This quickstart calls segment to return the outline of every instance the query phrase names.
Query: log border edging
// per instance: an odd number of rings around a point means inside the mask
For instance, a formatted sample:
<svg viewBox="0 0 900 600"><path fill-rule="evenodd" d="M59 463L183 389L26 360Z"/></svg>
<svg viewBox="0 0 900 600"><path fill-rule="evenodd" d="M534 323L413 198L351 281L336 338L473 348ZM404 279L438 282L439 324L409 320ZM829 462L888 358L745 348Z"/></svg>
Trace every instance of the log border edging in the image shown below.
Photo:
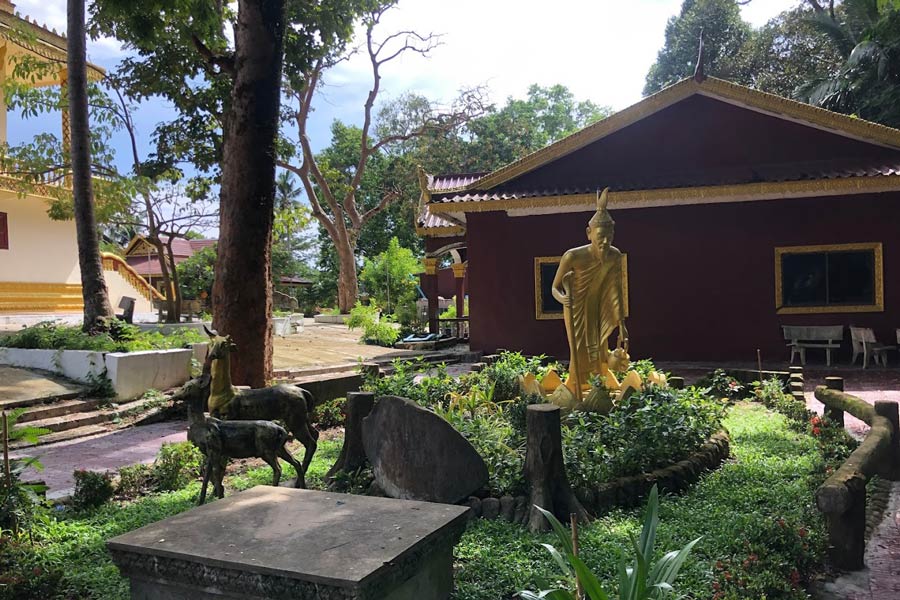
<svg viewBox="0 0 900 600"><path fill-rule="evenodd" d="M876 474L889 479L896 479L899 457L897 451L897 402L877 402L875 407L859 398L843 392L843 381L839 378L829 378L829 387L819 386L815 388L815 397L824 404L831 417L841 415L845 411L868 424L870 429L864 440L839 468L816 490L816 506L826 517L829 540L829 555L835 567L847 570L857 570L864 567L866 519L866 484L872 475Z"/></svg>
<svg viewBox="0 0 900 600"><path fill-rule="evenodd" d="M726 430L722 429L713 435L697 450L684 459L665 467L636 475L621 477L593 488L576 488L575 493L584 506L596 516L618 506L633 506L639 504L649 493L654 484L658 484L661 491L672 493L684 490L698 480L703 474L720 466L730 455L730 438ZM472 509L470 518L503 519L510 522L527 525L529 516L527 495L513 496L479 498L472 495L465 503Z"/></svg>

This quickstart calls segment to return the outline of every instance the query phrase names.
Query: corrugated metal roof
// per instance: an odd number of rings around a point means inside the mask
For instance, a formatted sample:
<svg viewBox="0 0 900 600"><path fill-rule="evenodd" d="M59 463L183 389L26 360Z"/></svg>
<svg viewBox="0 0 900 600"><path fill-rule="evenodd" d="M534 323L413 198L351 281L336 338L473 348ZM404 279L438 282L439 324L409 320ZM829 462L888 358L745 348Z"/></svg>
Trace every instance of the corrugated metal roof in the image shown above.
<svg viewBox="0 0 900 600"><path fill-rule="evenodd" d="M846 160L842 161L826 161L772 165L759 165L719 169L706 169L691 173L649 174L637 180L604 181L604 187L608 185L613 192L758 183L768 183L847 178L852 177L887 177L900 176L900 163L895 160L874 163L870 161ZM436 191L432 195L432 203L453 203L474 202L593 193L598 188L589 186L576 187L531 189L507 189L487 191L475 190L442 194Z"/></svg>
<svg viewBox="0 0 900 600"><path fill-rule="evenodd" d="M450 189L463 187L473 182L487 174L485 171L480 173L452 174L446 174L430 176L429 189L433 192L438 192Z"/></svg>

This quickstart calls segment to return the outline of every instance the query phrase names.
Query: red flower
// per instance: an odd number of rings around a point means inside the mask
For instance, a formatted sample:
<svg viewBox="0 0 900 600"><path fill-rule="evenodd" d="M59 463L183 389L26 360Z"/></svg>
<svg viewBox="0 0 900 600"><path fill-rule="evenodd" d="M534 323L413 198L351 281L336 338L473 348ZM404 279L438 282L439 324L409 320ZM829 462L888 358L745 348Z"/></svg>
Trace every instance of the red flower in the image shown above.
<svg viewBox="0 0 900 600"><path fill-rule="evenodd" d="M814 425L820 425L822 421L820 417L818 416L814 416L810 419L810 423Z"/></svg>
<svg viewBox="0 0 900 600"><path fill-rule="evenodd" d="M800 575L797 569L793 569L790 574L790 580L793 586L795 586L799 584L800 580Z"/></svg>
<svg viewBox="0 0 900 600"><path fill-rule="evenodd" d="M749 556L749 560L752 562L754 562L758 560L758 555L754 553L751 553Z"/></svg>
<svg viewBox="0 0 900 600"><path fill-rule="evenodd" d="M801 527L798 531L798 534L801 538L806 537L807 533L807 531L805 528Z"/></svg>
<svg viewBox="0 0 900 600"><path fill-rule="evenodd" d="M713 590L717 592L720 590L721 586L718 581L714 581L712 585Z"/></svg>
<svg viewBox="0 0 900 600"><path fill-rule="evenodd" d="M812 435L815 436L819 436L821 432L820 428L816 426L815 425L812 429Z"/></svg>

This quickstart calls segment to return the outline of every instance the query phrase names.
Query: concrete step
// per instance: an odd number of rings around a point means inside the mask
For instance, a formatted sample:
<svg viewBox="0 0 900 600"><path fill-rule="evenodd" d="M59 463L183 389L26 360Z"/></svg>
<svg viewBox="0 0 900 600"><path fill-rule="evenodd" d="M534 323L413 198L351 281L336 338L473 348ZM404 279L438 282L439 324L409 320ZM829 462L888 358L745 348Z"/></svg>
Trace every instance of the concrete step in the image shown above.
<svg viewBox="0 0 900 600"><path fill-rule="evenodd" d="M94 424L55 432L44 435L39 438L38 444L31 444L20 441L9 444L11 449L20 449L71 440L107 432L108 428L98 424Z"/></svg>
<svg viewBox="0 0 900 600"><path fill-rule="evenodd" d="M36 405L29 407L17 420L18 423L24 423L29 422L82 412L89 412L95 410L105 401L98 399L74 399L70 400L62 400L46 404Z"/></svg>
<svg viewBox="0 0 900 600"><path fill-rule="evenodd" d="M78 412L40 419L27 422L28 426L47 429L53 432L58 432L90 425L101 423L109 419L102 411L96 411Z"/></svg>
<svg viewBox="0 0 900 600"><path fill-rule="evenodd" d="M18 398L9 400L0 400L0 410L8 410L16 408L35 406L61 400L69 400L77 398L83 393L79 390L45 397Z"/></svg>

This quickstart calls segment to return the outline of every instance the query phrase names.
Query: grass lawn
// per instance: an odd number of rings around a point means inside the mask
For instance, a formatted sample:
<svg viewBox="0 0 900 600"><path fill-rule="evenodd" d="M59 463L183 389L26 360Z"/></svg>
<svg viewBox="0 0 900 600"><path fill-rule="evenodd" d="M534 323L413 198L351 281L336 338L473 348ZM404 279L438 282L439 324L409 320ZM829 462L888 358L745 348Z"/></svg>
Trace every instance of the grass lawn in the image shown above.
<svg viewBox="0 0 900 600"><path fill-rule="evenodd" d="M825 476L817 439L791 430L785 418L758 405L741 403L731 409L725 423L732 436L732 460L705 477L681 497L663 497L657 547L661 552L678 548L696 537L703 536L676 582L676 590L696 598L806 598L801 584L820 562L824 551L824 525L813 505L813 490ZM128 587L111 562L104 545L106 539L193 507L200 487L195 482L181 491L151 495L127 504L110 504L90 512L44 516L34 528L35 549L23 545L19 558L25 569L39 569L31 595L17 598L74 598L127 599ZM539 542L553 543L551 537L533 536L522 527L501 522L476 521L467 531L456 550L455 600L498 600L511 597L520 589L540 589L542 580L551 584L557 575L555 565ZM639 532L640 511L614 511L581 530L582 557L606 583L613 581L620 548L628 543L628 534ZM340 451L340 440L321 441L307 480L315 488ZM229 479L226 483L230 492L270 481L271 472L266 466ZM6 597L0 584L0 599Z"/></svg>

